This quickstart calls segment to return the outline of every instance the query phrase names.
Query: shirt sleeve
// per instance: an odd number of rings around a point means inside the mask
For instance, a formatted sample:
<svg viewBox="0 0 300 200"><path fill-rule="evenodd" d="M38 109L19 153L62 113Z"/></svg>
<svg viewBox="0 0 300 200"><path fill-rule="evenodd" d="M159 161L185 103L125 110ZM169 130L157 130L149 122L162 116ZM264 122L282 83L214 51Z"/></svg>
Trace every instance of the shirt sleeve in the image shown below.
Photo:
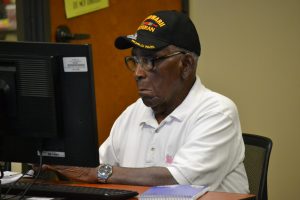
<svg viewBox="0 0 300 200"><path fill-rule="evenodd" d="M187 184L208 185L211 190L215 190L220 184L226 175L227 175L242 162L244 151L241 141L241 133L240 126L234 123L230 117L222 113L210 113L205 116L203 116L195 122L185 143L178 151L174 157L173 163L167 167L170 172L179 184Z"/></svg>
<svg viewBox="0 0 300 200"><path fill-rule="evenodd" d="M119 164L119 162L116 151L117 151L114 146L115 140L114 138L118 129L119 125L120 118L118 118L115 122L112 128L109 136L99 148L99 158L100 164L108 164L116 166L120 165Z"/></svg>

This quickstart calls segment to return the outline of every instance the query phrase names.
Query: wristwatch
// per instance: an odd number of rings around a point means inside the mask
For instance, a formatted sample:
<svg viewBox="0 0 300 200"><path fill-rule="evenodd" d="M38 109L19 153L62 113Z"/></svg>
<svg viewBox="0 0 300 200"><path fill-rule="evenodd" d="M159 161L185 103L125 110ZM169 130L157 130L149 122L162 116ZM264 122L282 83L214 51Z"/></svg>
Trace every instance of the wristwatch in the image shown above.
<svg viewBox="0 0 300 200"><path fill-rule="evenodd" d="M102 183L106 183L108 178L112 175L112 171L113 167L111 165L105 164L100 164L99 168L98 169L97 174L98 182Z"/></svg>

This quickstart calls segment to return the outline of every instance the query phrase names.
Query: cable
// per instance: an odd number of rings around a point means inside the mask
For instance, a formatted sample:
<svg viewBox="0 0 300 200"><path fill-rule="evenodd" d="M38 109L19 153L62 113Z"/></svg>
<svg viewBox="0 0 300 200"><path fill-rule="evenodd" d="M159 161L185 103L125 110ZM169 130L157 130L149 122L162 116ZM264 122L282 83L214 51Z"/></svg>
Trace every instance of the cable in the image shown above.
<svg viewBox="0 0 300 200"><path fill-rule="evenodd" d="M0 177L0 200L2 200L2 185L1 180L4 176L4 174L2 166L2 161L0 164L0 172L1 170L0 174L1 172Z"/></svg>
<svg viewBox="0 0 300 200"><path fill-rule="evenodd" d="M29 170L28 171L21 176L21 177L11 184L11 185L2 198L2 194L1 197L2 199L0 200L5 200L10 199L17 196L19 195L14 195L10 197L6 198L6 197L10 191L12 188L13 190L14 185L18 182L26 175L27 175L27 174Z"/></svg>
<svg viewBox="0 0 300 200"><path fill-rule="evenodd" d="M2 189L1 178L0 181L0 200L2 200Z"/></svg>
<svg viewBox="0 0 300 200"><path fill-rule="evenodd" d="M14 182L6 192L6 194L2 197L2 194L1 197L2 199L0 199L1 200L8 200L14 198L18 196L21 196L17 199L21 200L23 199L28 191L31 187L37 180L40 175L40 174L42 170L42 157L43 159L42 153L40 153L39 160L39 169L37 173L34 177L34 180L27 186L23 192L16 195L10 196L11 197L6 197L9 193L11 189L13 189L15 184L21 180L25 175L27 175L30 170L29 170L21 176L18 180Z"/></svg>
<svg viewBox="0 0 300 200"><path fill-rule="evenodd" d="M37 175L35 175L34 179L27 187L21 195L22 196L18 199L21 200L25 197L25 196L27 192L31 187L37 180L42 170L42 160L43 156L42 155L42 151L39 151L40 156L39 159L40 157L39 168Z"/></svg>
<svg viewBox="0 0 300 200"><path fill-rule="evenodd" d="M17 180L14 182L6 192L6 193L2 198L2 195L0 195L1 200L6 200L20 196L19 200L22 200L25 196L28 191L31 187L37 180L40 175L41 171L42 171L43 157L43 140L41 140L38 145L39 165L39 169L37 173L34 177L33 181L25 188L23 192L16 195L12 195L11 197L6 198L6 197L12 188L13 190L14 185L25 176L23 175L27 175L30 170L29 170L25 173Z"/></svg>
<svg viewBox="0 0 300 200"><path fill-rule="evenodd" d="M0 178L1 180L4 176L4 172L2 164L2 160L0 163L0 172L1 170Z"/></svg>

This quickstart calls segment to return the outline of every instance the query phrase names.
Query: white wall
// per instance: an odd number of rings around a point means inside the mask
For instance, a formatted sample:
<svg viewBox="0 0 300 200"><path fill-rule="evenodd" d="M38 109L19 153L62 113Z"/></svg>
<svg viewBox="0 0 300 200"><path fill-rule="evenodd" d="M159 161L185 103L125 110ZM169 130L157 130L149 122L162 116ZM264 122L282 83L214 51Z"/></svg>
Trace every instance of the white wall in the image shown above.
<svg viewBox="0 0 300 200"><path fill-rule="evenodd" d="M273 200L292 199L299 199L300 163L300 147L299 143L300 139L300 51L300 0L190 0L190 14L198 29L202 45L202 54L200 58L198 73L206 86L227 96L235 101L239 109L243 131L263 135L271 138L274 143L269 169L269 199Z"/></svg>

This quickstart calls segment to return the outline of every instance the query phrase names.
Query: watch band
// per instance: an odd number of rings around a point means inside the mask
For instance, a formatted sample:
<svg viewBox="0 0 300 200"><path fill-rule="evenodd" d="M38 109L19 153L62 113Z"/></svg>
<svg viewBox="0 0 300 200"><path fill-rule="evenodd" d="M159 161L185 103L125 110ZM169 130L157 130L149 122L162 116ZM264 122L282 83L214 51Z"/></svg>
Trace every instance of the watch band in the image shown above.
<svg viewBox="0 0 300 200"><path fill-rule="evenodd" d="M102 183L106 183L108 178L111 176L113 171L112 172L113 168L111 165L105 164L100 164L98 168L97 174L98 182Z"/></svg>

